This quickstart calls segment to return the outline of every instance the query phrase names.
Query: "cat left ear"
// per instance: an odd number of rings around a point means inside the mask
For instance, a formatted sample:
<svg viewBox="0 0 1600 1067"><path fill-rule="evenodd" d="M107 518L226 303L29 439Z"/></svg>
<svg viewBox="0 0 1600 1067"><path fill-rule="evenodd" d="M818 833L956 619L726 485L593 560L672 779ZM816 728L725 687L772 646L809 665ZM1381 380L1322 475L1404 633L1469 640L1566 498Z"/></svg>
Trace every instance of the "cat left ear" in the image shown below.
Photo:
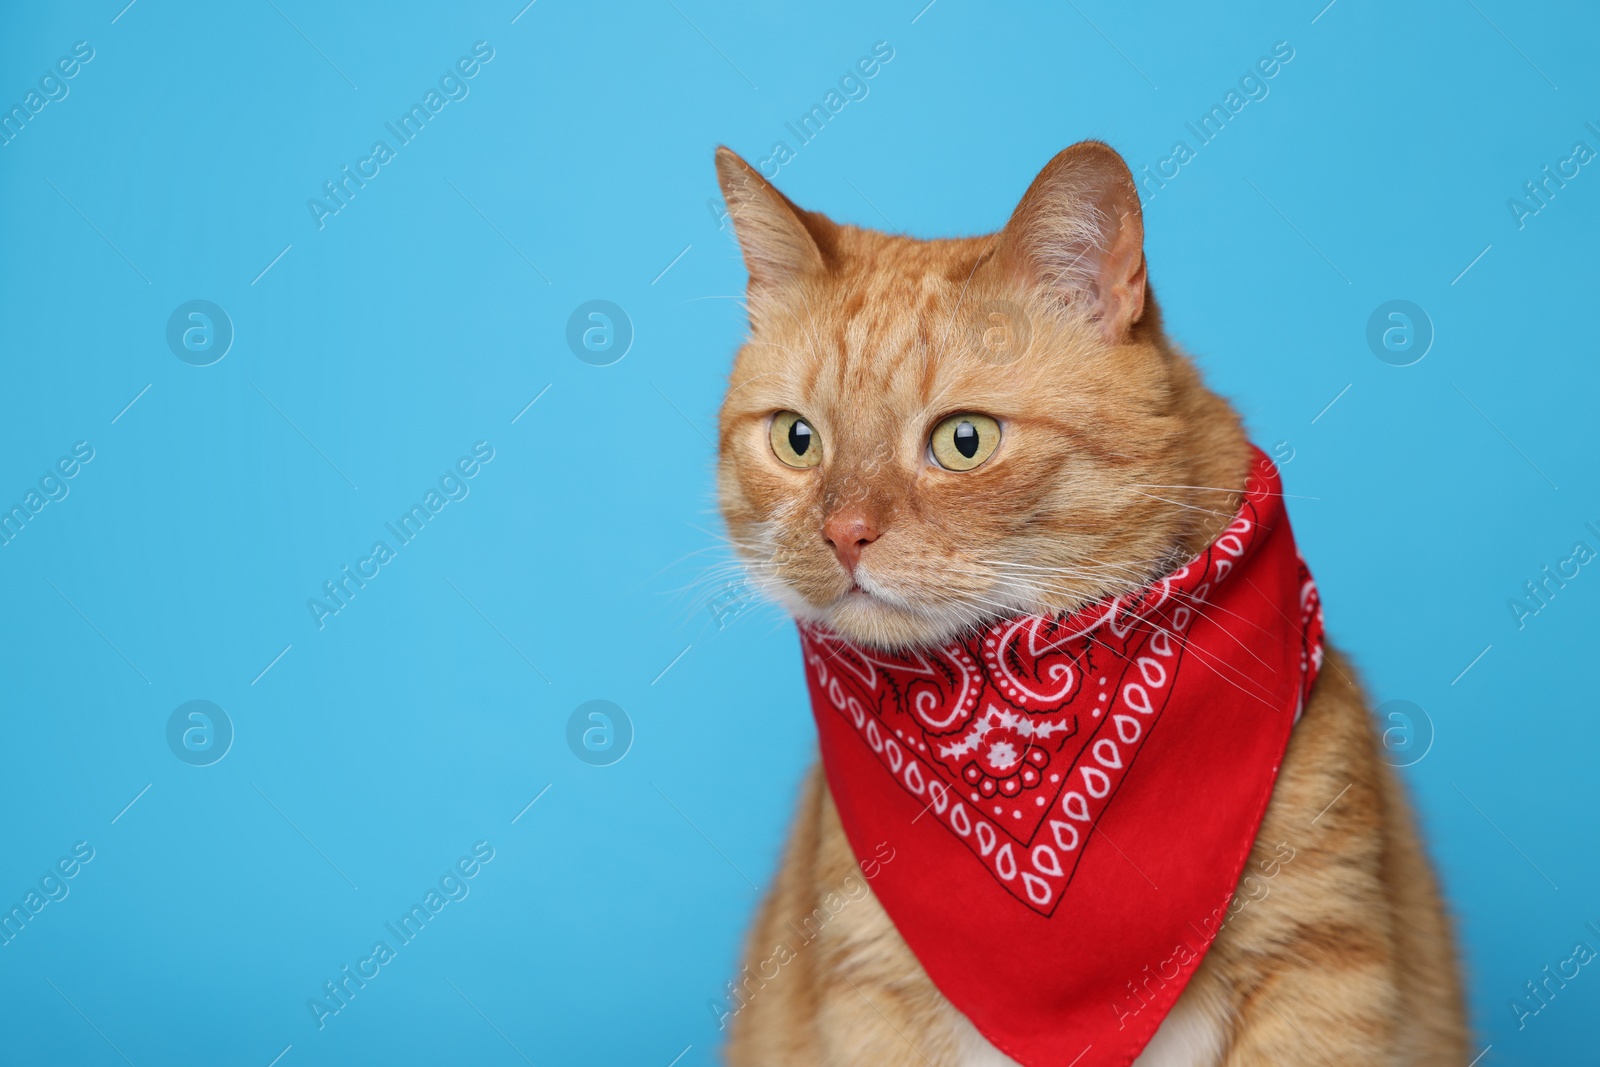
<svg viewBox="0 0 1600 1067"><path fill-rule="evenodd" d="M725 147L718 147L715 159L719 182L741 246L753 291L778 289L825 269L824 257L818 242L831 224L820 216L799 209L736 153Z"/></svg>
<svg viewBox="0 0 1600 1067"><path fill-rule="evenodd" d="M1068 302L1088 309L1108 343L1121 344L1144 313L1146 288L1142 217L1136 186L1127 165L1116 151L1101 142L1085 141L1063 150L1041 171L1023 197L1001 235L996 258L1024 283L1047 288Z"/></svg>

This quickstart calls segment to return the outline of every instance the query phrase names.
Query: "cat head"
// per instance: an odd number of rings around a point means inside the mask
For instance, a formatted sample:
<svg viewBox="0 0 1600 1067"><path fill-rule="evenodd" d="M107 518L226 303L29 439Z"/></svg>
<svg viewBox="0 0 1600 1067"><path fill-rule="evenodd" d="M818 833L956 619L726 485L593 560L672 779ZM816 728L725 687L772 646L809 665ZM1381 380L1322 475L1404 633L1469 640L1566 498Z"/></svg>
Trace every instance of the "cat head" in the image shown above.
<svg viewBox="0 0 1600 1067"><path fill-rule="evenodd" d="M739 350L720 417L719 497L732 539L756 583L802 620L822 623L857 643L899 649L941 642L998 617L1064 612L1156 577L1210 540L1230 516L1250 458L1237 418L1165 339L1146 277L1142 215L1134 182L1120 155L1104 144L1085 141L1056 155L1030 186L1002 231L985 237L924 241L843 225L795 206L731 150L718 149L716 167L748 271L749 338Z"/></svg>

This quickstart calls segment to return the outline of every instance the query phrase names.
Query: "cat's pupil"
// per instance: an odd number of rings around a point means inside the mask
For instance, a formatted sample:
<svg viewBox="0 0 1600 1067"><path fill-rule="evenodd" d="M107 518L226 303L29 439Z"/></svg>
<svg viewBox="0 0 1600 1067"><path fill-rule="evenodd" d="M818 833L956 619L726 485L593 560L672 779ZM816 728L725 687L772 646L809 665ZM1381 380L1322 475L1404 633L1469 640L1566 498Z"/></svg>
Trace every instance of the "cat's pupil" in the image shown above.
<svg viewBox="0 0 1600 1067"><path fill-rule="evenodd" d="M811 445L812 431L810 427L802 421L797 420L791 426L788 432L788 440L792 450L798 456L803 456Z"/></svg>
<svg viewBox="0 0 1600 1067"><path fill-rule="evenodd" d="M957 450L965 457L971 459L979 449L979 435L975 426L969 422L964 421L959 423L954 432L954 443Z"/></svg>

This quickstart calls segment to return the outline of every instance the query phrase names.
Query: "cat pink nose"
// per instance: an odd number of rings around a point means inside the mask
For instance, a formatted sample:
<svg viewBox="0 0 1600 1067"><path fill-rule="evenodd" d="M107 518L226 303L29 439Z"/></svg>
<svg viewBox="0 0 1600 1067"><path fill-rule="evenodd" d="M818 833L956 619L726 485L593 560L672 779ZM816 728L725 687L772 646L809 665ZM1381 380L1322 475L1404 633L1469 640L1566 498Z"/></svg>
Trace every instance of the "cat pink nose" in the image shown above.
<svg viewBox="0 0 1600 1067"><path fill-rule="evenodd" d="M853 575L859 562L861 551L868 544L878 539L880 533L860 511L845 511L830 517L823 525L823 535L833 548L835 554L848 573Z"/></svg>

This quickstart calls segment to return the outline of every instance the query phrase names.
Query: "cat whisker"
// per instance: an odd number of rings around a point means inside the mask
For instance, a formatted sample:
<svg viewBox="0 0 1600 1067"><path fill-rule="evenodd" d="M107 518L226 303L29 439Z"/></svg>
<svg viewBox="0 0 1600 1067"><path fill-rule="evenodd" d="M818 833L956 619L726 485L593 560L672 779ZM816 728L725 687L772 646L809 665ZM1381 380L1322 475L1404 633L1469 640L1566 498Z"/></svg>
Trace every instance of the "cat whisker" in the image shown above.
<svg viewBox="0 0 1600 1067"><path fill-rule="evenodd" d="M1232 518L1232 513L1205 508L1153 494L1140 492L1135 489L1123 487L1134 494L1156 500L1176 506L1221 518Z"/></svg>
<svg viewBox="0 0 1600 1067"><path fill-rule="evenodd" d="M1247 687L1224 671L1232 671L1245 683L1256 686L1255 682L1218 655L1214 662L1197 646L1189 645L1190 650L1222 679L1244 694L1270 707L1275 706L1259 692ZM1143 629L1153 634L1164 633L1171 638L1179 637L1147 617L1132 619L1131 628L1135 630ZM1197 617L1205 617L1206 609L1234 614L1207 601L1191 601ZM1249 655L1266 665L1241 639L1233 637Z"/></svg>
<svg viewBox="0 0 1600 1067"><path fill-rule="evenodd" d="M1159 576L1162 572L1176 568L1182 561L1171 550L1165 555L1147 560L1130 561L1126 563L1100 561L1086 556L1090 561L1104 567L1122 571L1136 578L1138 584L1143 585Z"/></svg>
<svg viewBox="0 0 1600 1067"><path fill-rule="evenodd" d="M1047 565L1031 564L1010 560L976 559L976 563L995 566L1045 572L1067 572L1085 574L1096 573L1093 571L1086 571L1076 568ZM1138 559L1115 563L1096 561L1089 557L1085 557L1099 570L1135 570L1141 565L1155 565L1164 561L1165 557L1158 557L1147 559Z"/></svg>
<svg viewBox="0 0 1600 1067"><path fill-rule="evenodd" d="M1207 486L1145 483L1130 483L1131 486L1142 488L1177 489L1212 491L1233 494L1243 494L1243 489ZM1274 495L1287 499L1321 500L1320 497L1305 496L1279 493Z"/></svg>

